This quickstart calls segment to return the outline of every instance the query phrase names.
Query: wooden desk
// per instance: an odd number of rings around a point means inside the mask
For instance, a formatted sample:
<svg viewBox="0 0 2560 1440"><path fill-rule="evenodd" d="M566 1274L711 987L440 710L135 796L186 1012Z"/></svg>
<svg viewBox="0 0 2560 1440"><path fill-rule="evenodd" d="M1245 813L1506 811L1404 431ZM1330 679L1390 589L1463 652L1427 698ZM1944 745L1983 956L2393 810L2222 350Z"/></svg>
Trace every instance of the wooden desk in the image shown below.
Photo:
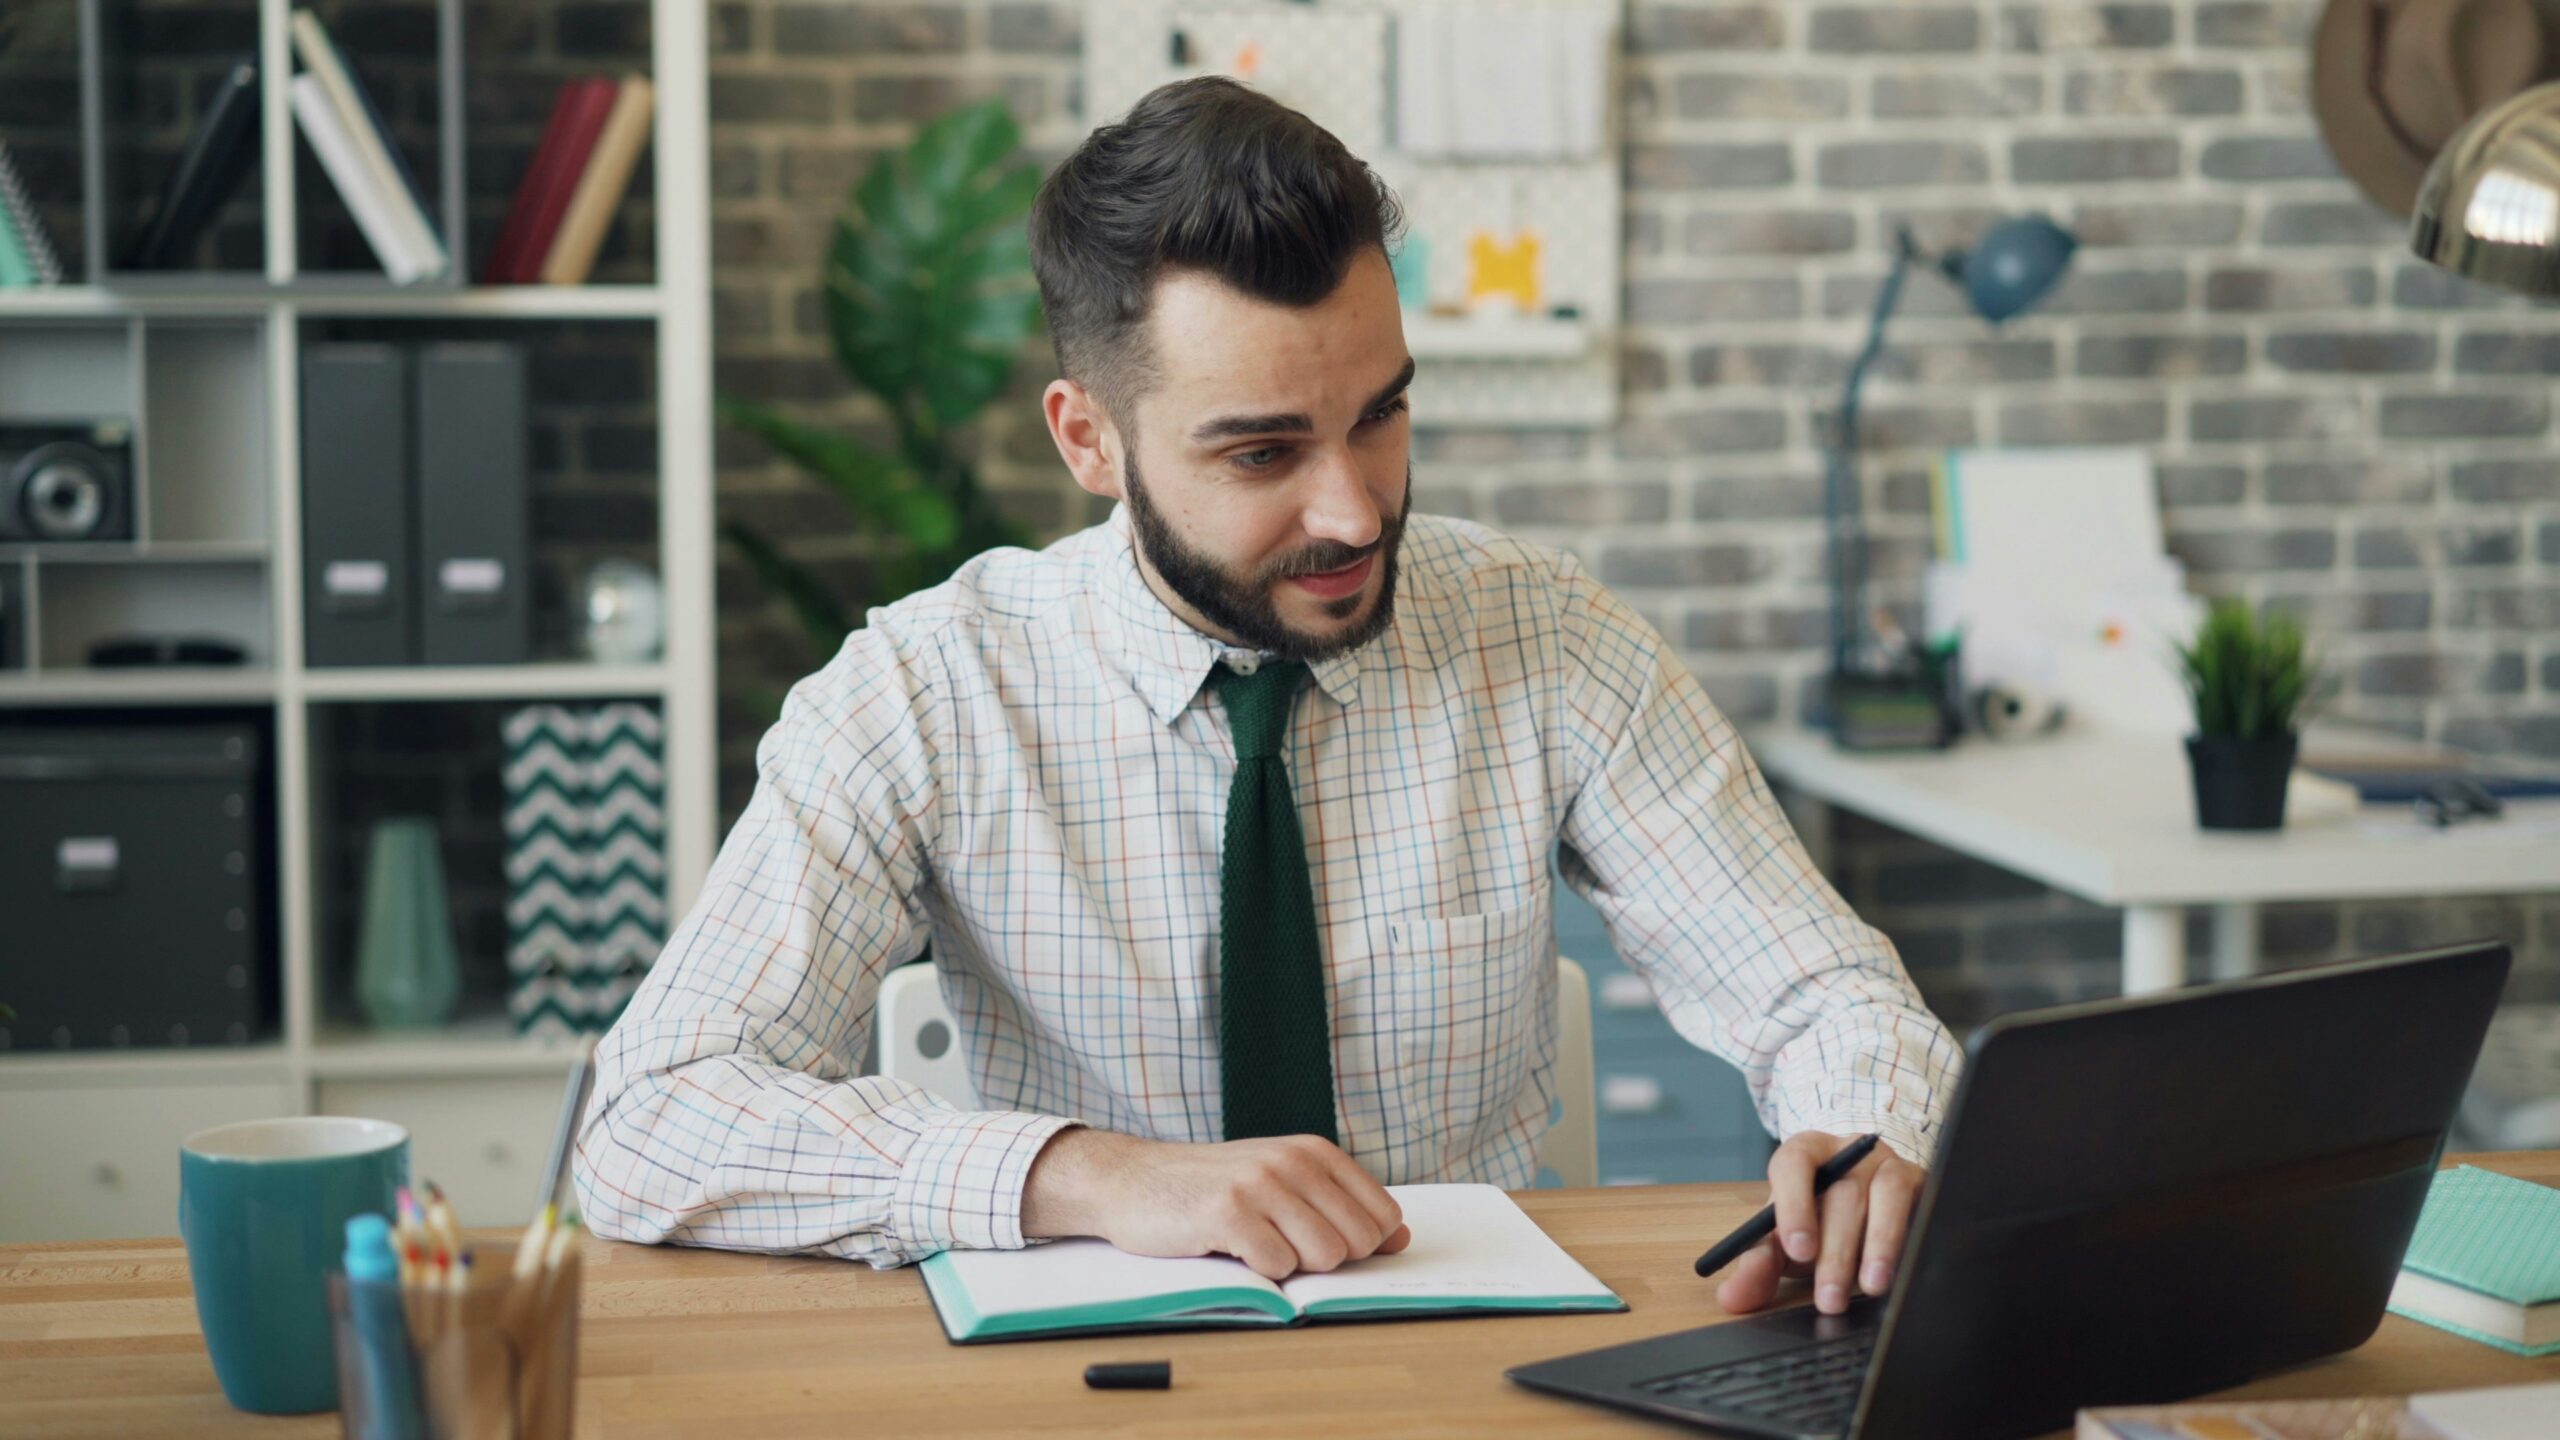
<svg viewBox="0 0 2560 1440"><path fill-rule="evenodd" d="M965 1347L946 1344L914 1274L843 1263L590 1243L577 1434L597 1440L711 1436L740 1440L793 1436L1299 1436L1668 1435L1677 1429L1520 1390L1500 1377L1507 1365L1722 1320L1707 1284L1689 1273L1696 1252L1763 1202L1762 1186L1722 1185L1526 1192L1519 1199L1544 1228L1631 1303L1629 1314L1323 1326L1263 1333L1192 1333ZM335 1415L275 1419L237 1414L221 1400L197 1331L182 1248L174 1239L0 1247L0 1430L14 1437L336 1436ZM2393 1316L2363 1348L2260 1381L2241 1393L2271 1398L2352 1395L2560 1379L2560 1357L2529 1361ZM1176 1388L1162 1393L1087 1391L1080 1371L1095 1359L1171 1358ZM2560 1184L2560 1151L2475 1157L2476 1163Z"/></svg>

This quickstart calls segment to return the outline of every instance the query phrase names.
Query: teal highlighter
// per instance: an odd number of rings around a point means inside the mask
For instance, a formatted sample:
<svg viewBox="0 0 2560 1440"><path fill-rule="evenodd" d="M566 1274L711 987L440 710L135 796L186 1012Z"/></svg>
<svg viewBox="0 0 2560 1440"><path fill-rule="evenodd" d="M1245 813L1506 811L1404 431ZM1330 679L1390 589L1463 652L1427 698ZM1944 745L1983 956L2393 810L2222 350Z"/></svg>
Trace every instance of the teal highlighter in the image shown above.
<svg viewBox="0 0 2560 1440"><path fill-rule="evenodd" d="M349 1333L339 1339L351 1348L340 1357L346 1434L358 1440L425 1440L418 1368L407 1331L398 1267L388 1220L378 1213L353 1216L346 1223L347 1246L343 1261Z"/></svg>

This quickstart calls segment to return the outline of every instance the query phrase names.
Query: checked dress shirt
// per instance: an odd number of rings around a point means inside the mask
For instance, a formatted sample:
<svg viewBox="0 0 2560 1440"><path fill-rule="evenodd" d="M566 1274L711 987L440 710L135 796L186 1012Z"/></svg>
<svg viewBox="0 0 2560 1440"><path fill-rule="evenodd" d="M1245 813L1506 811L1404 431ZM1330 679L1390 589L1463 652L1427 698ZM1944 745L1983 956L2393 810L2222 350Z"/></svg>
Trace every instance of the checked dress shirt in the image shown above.
<svg viewBox="0 0 2560 1440"><path fill-rule="evenodd" d="M576 1146L576 1176L586 1221L608 1237L908 1263L949 1247L1019 1247L1023 1185L1040 1146L1073 1122L1176 1142L1220 1140L1219 845L1236 750L1208 674L1229 650L1173 615L1137 570L1125 510L1042 551L991 551L942 585L874 612L828 664L796 685L758 751L759 781L695 903L598 1054L598 1086ZM1924 1007L1888 939L1857 919L1814 869L1733 729L1653 629L1568 556L1459 521L1415 515L1403 541L1394 624L1367 646L1313 665L1284 744L1324 945L1339 1143L1379 1181L1530 1184L1556 1091L1553 883L1558 872L1600 910L1616 947L1684 1038L1738 1066L1771 1133L1877 1131L1908 1159L1927 1160L1961 1063L1958 1045ZM975 1096L941 1096L860 1071L882 974L929 944L968 1059Z"/></svg>

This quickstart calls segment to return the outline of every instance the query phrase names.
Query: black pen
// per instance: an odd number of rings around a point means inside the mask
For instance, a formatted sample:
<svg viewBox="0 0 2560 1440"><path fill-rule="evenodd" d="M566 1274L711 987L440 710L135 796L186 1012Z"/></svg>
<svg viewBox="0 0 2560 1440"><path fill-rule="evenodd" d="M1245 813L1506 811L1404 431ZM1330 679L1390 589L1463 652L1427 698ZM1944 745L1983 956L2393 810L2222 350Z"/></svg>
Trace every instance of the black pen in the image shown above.
<svg viewBox="0 0 2560 1440"><path fill-rule="evenodd" d="M1773 1201L1696 1261L1695 1270L1699 1276L1708 1276L1725 1267L1775 1230L1776 1209ZM1871 1133L1857 1138L1818 1167L1814 1176L1813 1188L1816 1197L1864 1160L1879 1143L1879 1136Z"/></svg>

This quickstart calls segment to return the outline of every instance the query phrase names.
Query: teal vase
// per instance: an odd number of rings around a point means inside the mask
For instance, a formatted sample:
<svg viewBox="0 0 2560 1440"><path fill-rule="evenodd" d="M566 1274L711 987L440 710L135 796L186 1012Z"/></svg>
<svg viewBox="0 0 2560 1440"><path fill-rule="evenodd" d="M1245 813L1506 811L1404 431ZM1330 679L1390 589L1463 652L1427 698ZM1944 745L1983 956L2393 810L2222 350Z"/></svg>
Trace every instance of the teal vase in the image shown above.
<svg viewBox="0 0 2560 1440"><path fill-rule="evenodd" d="M435 826L423 817L398 817L382 820L372 831L356 964L356 995L367 1017L376 1027L403 1028L440 1025L450 1017L458 995L460 979L451 916Z"/></svg>

